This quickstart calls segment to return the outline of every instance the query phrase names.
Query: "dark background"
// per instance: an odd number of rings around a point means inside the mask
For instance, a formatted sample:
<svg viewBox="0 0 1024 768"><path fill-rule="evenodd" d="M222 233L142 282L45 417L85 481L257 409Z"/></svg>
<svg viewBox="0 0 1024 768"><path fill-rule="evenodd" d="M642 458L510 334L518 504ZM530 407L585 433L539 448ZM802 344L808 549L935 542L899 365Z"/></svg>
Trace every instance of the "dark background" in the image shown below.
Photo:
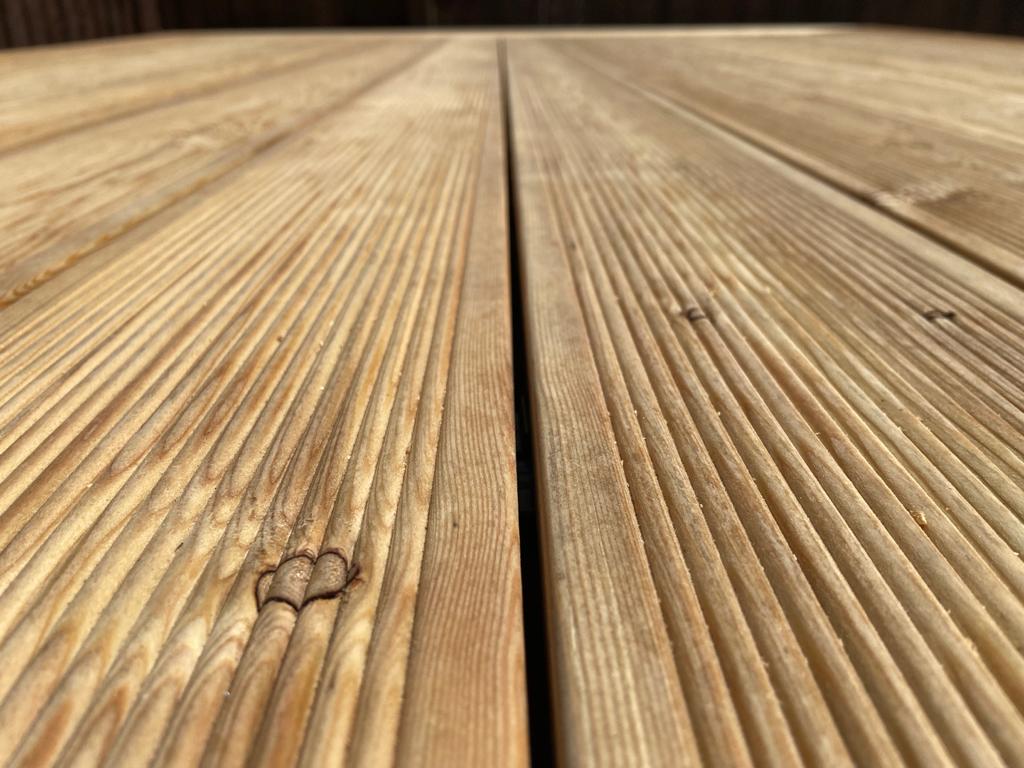
<svg viewBox="0 0 1024 768"><path fill-rule="evenodd" d="M0 48L169 29L255 27L367 26L536 24L737 23L849 22L909 25L1024 35L1024 0L759 0L460 0L0 0Z"/></svg>

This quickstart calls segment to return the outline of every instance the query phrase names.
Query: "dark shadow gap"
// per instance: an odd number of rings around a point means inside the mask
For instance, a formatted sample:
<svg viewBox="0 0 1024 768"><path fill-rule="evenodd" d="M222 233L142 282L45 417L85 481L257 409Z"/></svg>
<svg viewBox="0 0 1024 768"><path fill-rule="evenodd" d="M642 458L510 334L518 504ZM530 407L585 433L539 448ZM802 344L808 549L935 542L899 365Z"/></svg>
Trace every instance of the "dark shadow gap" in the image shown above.
<svg viewBox="0 0 1024 768"><path fill-rule="evenodd" d="M497 42L504 127L509 238L514 395L516 440L517 489L518 493L523 613L531 760L534 766L551 765L554 760L551 689L547 640L547 618L539 527L539 509L534 457L528 363L525 346L520 257L518 242L517 202L505 41Z"/></svg>

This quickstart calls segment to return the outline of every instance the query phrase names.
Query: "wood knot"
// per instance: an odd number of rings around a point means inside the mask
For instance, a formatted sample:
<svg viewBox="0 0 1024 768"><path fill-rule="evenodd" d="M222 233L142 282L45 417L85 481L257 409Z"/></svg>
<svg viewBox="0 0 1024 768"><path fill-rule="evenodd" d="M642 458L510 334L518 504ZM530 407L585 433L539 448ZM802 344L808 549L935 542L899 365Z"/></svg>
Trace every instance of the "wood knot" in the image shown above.
<svg viewBox="0 0 1024 768"><path fill-rule="evenodd" d="M282 602L292 606L296 611L301 608L306 588L316 560L306 552L291 557L281 562L275 570L264 573L258 583L257 592L258 608L269 602ZM262 600L261 593L260 585L264 585L262 589Z"/></svg>
<svg viewBox="0 0 1024 768"><path fill-rule="evenodd" d="M956 316L955 312L951 310L935 309L930 309L922 313L924 318L932 322L940 320L955 320Z"/></svg>
<svg viewBox="0 0 1024 768"><path fill-rule="evenodd" d="M358 567L350 567L346 558L338 550L326 550L317 556L305 551L282 560L277 568L263 572L257 580L256 591L257 608L262 609L268 602L279 602L289 605L297 612L313 600L327 599L341 595L358 576Z"/></svg>
<svg viewBox="0 0 1024 768"><path fill-rule="evenodd" d="M328 551L321 554L316 563L311 576L305 593L304 604L316 599L326 599L340 595L350 581L348 564L346 560L338 551Z"/></svg>

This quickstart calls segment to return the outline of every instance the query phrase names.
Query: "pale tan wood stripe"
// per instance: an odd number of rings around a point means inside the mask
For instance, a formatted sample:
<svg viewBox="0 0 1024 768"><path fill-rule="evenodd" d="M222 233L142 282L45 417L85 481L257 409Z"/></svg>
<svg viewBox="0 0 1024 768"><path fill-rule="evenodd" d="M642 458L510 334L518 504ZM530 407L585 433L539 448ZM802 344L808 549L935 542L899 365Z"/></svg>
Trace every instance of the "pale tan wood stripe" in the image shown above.
<svg viewBox="0 0 1024 768"><path fill-rule="evenodd" d="M761 620L761 638L776 646L776 650L766 651L772 669L779 675L780 660L786 657L798 659L800 655L790 635L782 629L786 626L786 620L770 595L771 591L762 575L761 609L768 614ZM803 713L805 744L816 738L821 738L817 734L829 734L822 728L828 728L831 720L824 707L824 702L814 689L815 685L810 676L810 670L802 660L790 666L790 673L796 677L788 687L803 692L795 701L798 708L805 702L811 703L811 708ZM762 737L761 743L756 743L754 748L755 754L766 754L767 758L781 764L790 763L798 759L792 737L783 723L777 720L774 726L775 735ZM699 506L726 510L731 504L724 487L715 488L713 484L707 489L707 480L698 487ZM571 235L573 246L569 249L571 253L584 252L599 252L608 246L586 240L594 235L585 230ZM670 425L675 421L677 430L682 429L683 433L694 433L698 426L706 428L705 424L696 424L677 410L669 419ZM745 561L758 562L752 550L745 554L741 550L726 557L726 565L734 570L743 566ZM685 447L680 449L683 455L689 458L702 455L699 436L695 444L693 437L686 436L681 438ZM646 340L641 338L637 340L642 355L647 359L657 355L656 346L656 335L649 335ZM837 744L837 734L832 730L830 747L828 740L822 740L822 745L831 752L830 761L843 760L843 748ZM735 523L733 528L726 537L728 541L742 541L745 536ZM745 584L757 578L756 565L753 571L737 576ZM673 385L664 380L661 384L661 397L666 399L666 392L674 392ZM612 296L605 296L601 304L612 308L620 301ZM548 123L541 135L558 136L558 132ZM714 469L708 461L707 467L702 474L708 479L708 470L714 474ZM744 500L744 505L754 503L754 497L748 494ZM663 375L668 380L674 376L674 372L667 369ZM636 332L627 327L623 328L627 334ZM692 469L687 473L692 477L697 474ZM651 559L659 557L660 553L654 552ZM742 482L736 475L730 480ZM673 406L665 405L670 414ZM809 734L813 731L817 732L814 738ZM774 617L769 611L774 606ZM702 696L701 692L697 691L694 696ZM789 699L791 707L795 700ZM824 759L820 753L817 760ZM669 402L673 395L668 394ZM673 361L668 360L670 368ZM775 697L774 690L770 696Z"/></svg>
<svg viewBox="0 0 1024 768"><path fill-rule="evenodd" d="M299 455L292 462L275 495L270 511L262 524L261 531L249 552L212 632L213 636L197 666L186 696L199 698L209 695L221 698L230 681L230 675L241 649L230 643L243 644L256 618L257 606L254 601L253 584L260 590L261 579L283 559L284 540L298 511L304 521L316 520L323 488L337 488L337 481L331 481L326 471L332 467L329 457L348 456L357 424L354 420L372 393L372 388L355 381L349 388L343 384L358 372L361 379L372 378L376 366L352 354L360 347L354 346L348 350L348 360L334 370L330 384L331 397L318 403L316 417L308 424ZM180 708L176 720L188 722L191 730L208 728L212 725L201 706L190 702ZM180 760L181 754L203 750L202 738L192 744L168 737L163 743L173 751L165 759ZM225 705L228 712L242 705L246 698L245 683L232 684L234 695ZM278 613L294 622L294 610L284 605L266 604L263 611ZM360 323L357 338L366 336L372 327L369 316ZM409 223L404 223L394 234L400 237L399 247L408 236ZM172 655L167 660L168 665L179 665L182 660ZM308 484L310 474L317 479L311 494ZM392 262L389 275L394 279L396 264ZM178 620L184 630L190 625L188 620ZM231 744L236 748L245 743L236 738ZM337 409L344 406L346 410L343 421ZM422 185L422 196L432 188L428 185ZM160 670L161 677L173 670L173 666L168 671ZM364 357L374 348L365 347ZM376 312L381 312L378 296ZM147 732L139 728L142 737Z"/></svg>
<svg viewBox="0 0 1024 768"><path fill-rule="evenodd" d="M381 599L393 621L374 648L361 696L381 700L377 708L361 705L351 754L355 763L385 762L393 751L399 764L484 765L504 760L521 765L527 764L522 603L518 543L513 414L511 408L512 335L508 262L496 269L491 254L508 252L508 231L497 219L474 217L449 376L429 515L425 527L421 567L415 570L398 561L391 598ZM489 115L475 205L484 210L501 212L501 222L507 221L504 119L495 108ZM396 744L380 737L381 710L390 717L401 714ZM310 740L310 758L323 754L326 740ZM496 98L498 72L493 72L490 99ZM415 612L405 596L416 594ZM489 728L473 727L483 717ZM382 643L388 636L396 638L390 646Z"/></svg>
<svg viewBox="0 0 1024 768"><path fill-rule="evenodd" d="M522 200L520 241L523 252L524 315L531 375L531 398L536 415L536 449L551 646L554 674L552 694L562 759L587 764L616 764L632 759L654 764L697 763L698 751L633 505L582 312L575 297L566 244L561 241L551 215L543 161L538 155L546 140L543 131L521 116L527 105L517 45L510 41L510 99L518 200Z"/></svg>
<svg viewBox="0 0 1024 768"><path fill-rule="evenodd" d="M314 750L325 747L322 759L341 762L357 713L357 698L377 617L392 545L401 559L406 543L400 533L429 501L439 426L434 409L417 413L416 403L444 397L444 373L451 350L449 329L454 322L452 298L459 294L465 265L469 221L473 211L474 176L479 172L477 161L467 156L465 171L444 199L458 214L435 221L427 240L439 261L423 300L425 317L418 334L409 340L407 365L390 413L369 413L359 447L366 451L345 478L318 546L321 555L331 551L351 553L353 583L347 593L313 601L300 613L275 686L268 701L264 725L249 757L253 763L271 765L300 759L304 741ZM464 94L466 106L453 112L453 131L482 137L481 122L486 114L482 80L469 66L465 77L454 78L451 84ZM482 48L466 47L466 62L487 61L494 53L490 40ZM406 465L405 474L381 472L396 462ZM269 723L287 723L286 728L267 728ZM320 679L316 687L309 685L310 679Z"/></svg>

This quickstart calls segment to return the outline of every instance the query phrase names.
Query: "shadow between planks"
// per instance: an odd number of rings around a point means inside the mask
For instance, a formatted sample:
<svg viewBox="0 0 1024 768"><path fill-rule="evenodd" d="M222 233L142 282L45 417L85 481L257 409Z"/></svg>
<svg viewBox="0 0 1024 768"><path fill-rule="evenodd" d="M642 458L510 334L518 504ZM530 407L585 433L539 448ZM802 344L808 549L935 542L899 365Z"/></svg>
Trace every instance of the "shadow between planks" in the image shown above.
<svg viewBox="0 0 1024 768"><path fill-rule="evenodd" d="M518 765L556 760L565 765L1016 765L1024 751L1024 347L1020 42L975 36L846 27L554 32L177 34L0 54L0 228L0 693L0 753L9 765Z"/></svg>

